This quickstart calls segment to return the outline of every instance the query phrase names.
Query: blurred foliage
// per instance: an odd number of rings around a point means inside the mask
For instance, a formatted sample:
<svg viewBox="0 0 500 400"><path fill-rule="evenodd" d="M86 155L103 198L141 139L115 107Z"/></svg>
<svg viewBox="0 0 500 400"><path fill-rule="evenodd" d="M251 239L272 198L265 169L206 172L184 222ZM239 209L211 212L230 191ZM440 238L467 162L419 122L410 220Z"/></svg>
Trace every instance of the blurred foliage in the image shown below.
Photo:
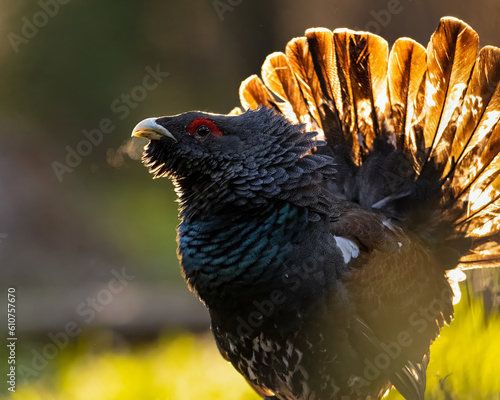
<svg viewBox="0 0 500 400"><path fill-rule="evenodd" d="M427 383L426 400L449 400L453 399L468 400L498 400L500 396L500 380L497 375L500 370L500 343L497 338L500 331L500 314L496 313L492 314L486 319L484 309L480 300L473 300L470 305L465 298L455 307L455 318L451 325L443 328L439 337L431 347L430 363L427 372ZM389 400L404 399L394 391L386 398Z"/></svg>
<svg viewBox="0 0 500 400"><path fill-rule="evenodd" d="M116 93L117 87L127 87L130 78L141 70L147 61L148 45L131 27L140 18L144 5L139 2L129 3L125 8L119 0L108 1L104 3L96 0L70 2L59 6L59 10L46 24L38 29L38 33L26 43L19 44L17 53L10 49L10 54L3 62L0 71L3 77L9 76L9 83L0 94L0 108L4 114L19 114L30 117L45 127L61 126L61 122L72 127L83 121L90 123L104 112L109 113L109 102L121 92ZM21 2L17 6L8 22L7 29L21 36L24 23L23 17L32 22L34 14L41 12L40 2ZM60 129L58 133L62 136L69 134L68 130ZM14 6L5 4L7 9ZM140 55L132 58L130 54Z"/></svg>
<svg viewBox="0 0 500 400"><path fill-rule="evenodd" d="M86 343L82 346L69 349L60 357L55 371L41 380L24 387L20 386L11 399L34 400L51 400L172 399L194 400L207 399L234 399L249 400L259 398L233 368L220 357L211 335L195 336L191 334L165 336L154 345L139 346L130 351L107 351L97 354L92 354L91 343Z"/></svg>
<svg viewBox="0 0 500 400"><path fill-rule="evenodd" d="M19 384L17 392L10 399L15 400L101 400L154 399L212 400L219 399L245 400L258 399L243 379L221 358L210 334L196 335L185 333L165 336L155 344L137 346L130 350L110 350L99 352L92 351L92 342L88 340L63 352L54 363L53 369L41 379L26 386ZM431 360L427 373L427 384L426 399L432 400L467 399L497 400L500 393L500 381L497 374L500 369L500 343L497 336L500 331L500 315L494 314L485 320L483 307L477 299L470 305L464 299L456 308L456 319L451 326L443 329L441 336L431 348ZM393 390L387 398L391 400L403 398Z"/></svg>
<svg viewBox="0 0 500 400"><path fill-rule="evenodd" d="M125 256L132 265L138 265L145 272L153 277L181 281L180 269L177 257L176 226L179 224L176 199L172 183L168 179L154 180L145 173L145 169L140 170L127 168L126 170L121 169L110 172L104 180L99 175L92 183L92 187L95 193L99 193L99 197L92 197L90 206L100 221L100 228L104 235L115 240L119 231L119 239L114 242L117 250ZM141 175L143 179L137 179L137 184L132 185L126 184L130 179L134 179L137 175Z"/></svg>
<svg viewBox="0 0 500 400"><path fill-rule="evenodd" d="M182 2L161 2L152 0L126 3L116 0L101 2L97 0L71 1L59 5L56 14L48 19L46 24L38 28L34 36L12 47L7 36L10 32L22 36L26 21L33 22L36 15L44 12L39 2L21 1L17 4L0 0L5 16L0 32L6 39L1 50L0 76L9 78L0 91L0 116L4 119L25 118L39 126L40 130L31 132L35 136L41 134L71 144L79 139L81 129L94 129L103 117L111 117L125 138L137 121L147 116L179 112L191 107L208 108L222 112L227 111L236 104L238 84L254 65L244 64L249 56L258 52L261 61L269 48L262 49L262 43L270 31L272 14L262 16L257 9L245 6L249 18L222 24L210 1ZM158 88L151 91L144 100L130 109L130 115L119 121L110 104L124 94L129 94L132 88L141 84L148 65L154 69L157 65L170 75ZM252 46L240 47L237 41L245 31L241 29L245 26L252 27L257 23L261 24L259 36L254 38ZM235 25L239 25L240 30L228 34ZM102 155L102 149L93 154L92 159ZM50 0L41 3L59 3ZM229 61L221 64L221 58ZM223 93L231 93L230 99Z"/></svg>

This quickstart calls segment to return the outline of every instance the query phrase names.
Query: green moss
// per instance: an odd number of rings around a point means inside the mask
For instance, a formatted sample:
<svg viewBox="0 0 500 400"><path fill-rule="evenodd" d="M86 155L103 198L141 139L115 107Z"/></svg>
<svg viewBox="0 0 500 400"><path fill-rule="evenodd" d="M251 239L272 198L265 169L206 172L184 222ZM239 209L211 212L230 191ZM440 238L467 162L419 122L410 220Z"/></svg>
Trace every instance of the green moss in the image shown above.
<svg viewBox="0 0 500 400"><path fill-rule="evenodd" d="M500 395L500 380L497 375L500 368L500 342L498 338L500 331L500 315L493 313L486 322L482 305L478 300L474 301L469 305L466 299L462 300L456 307L455 319L450 326L445 326L442 330L440 336L431 347L431 354L430 363L427 370L427 381L426 400L473 399L498 399ZM386 399L390 400L403 399L394 389Z"/></svg>

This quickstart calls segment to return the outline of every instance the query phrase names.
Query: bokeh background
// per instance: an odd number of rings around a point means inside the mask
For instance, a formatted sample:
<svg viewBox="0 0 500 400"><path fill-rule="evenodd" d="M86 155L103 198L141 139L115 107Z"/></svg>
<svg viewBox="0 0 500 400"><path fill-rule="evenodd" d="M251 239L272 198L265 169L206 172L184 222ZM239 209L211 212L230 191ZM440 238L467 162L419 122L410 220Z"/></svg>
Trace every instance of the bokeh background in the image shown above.
<svg viewBox="0 0 500 400"><path fill-rule="evenodd" d="M453 15L466 21L480 34L481 44L500 46L500 3L496 0L375 0L287 0L143 1L95 0L0 0L0 332L7 334L7 287L16 288L17 344L16 354L17 382L15 394L8 392L5 377L8 365L5 339L0 351L0 398L27 399L256 399L244 381L218 355L210 336L207 312L186 287L180 275L176 254L177 209L172 185L167 179L153 180L139 161L145 140L128 138L134 125L145 117L173 114L193 109L225 113L238 104L238 84L249 75L258 72L267 53L284 49L288 40L313 26L346 27L376 32L392 43L399 36L410 36L425 45L442 15ZM434 345L429 372L429 399L500 399L500 367L499 275L497 270L469 273L470 279L461 285L464 295L458 309L459 318Z"/></svg>

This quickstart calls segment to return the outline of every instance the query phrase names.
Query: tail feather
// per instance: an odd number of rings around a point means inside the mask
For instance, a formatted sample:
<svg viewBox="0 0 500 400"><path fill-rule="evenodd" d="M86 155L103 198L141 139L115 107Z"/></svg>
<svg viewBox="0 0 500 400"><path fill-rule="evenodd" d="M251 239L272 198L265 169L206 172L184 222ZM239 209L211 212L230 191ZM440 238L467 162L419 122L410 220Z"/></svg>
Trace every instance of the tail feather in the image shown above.
<svg viewBox="0 0 500 400"><path fill-rule="evenodd" d="M387 63L388 45L385 40L375 35L363 32L355 32L345 29L338 29L333 32L336 53L337 69L343 102L342 107L344 111L343 119L344 129L353 139L353 158L358 166L369 152L375 138L381 134L381 129L379 116L383 118L388 103L387 92Z"/></svg>
<svg viewBox="0 0 500 400"><path fill-rule="evenodd" d="M426 69L426 51L424 47L410 39L404 38L397 40L394 44L390 54L388 74L389 90L392 116L391 120L393 132L398 132L401 134L395 136L394 141L398 149L403 149L405 153L410 155L414 163L423 156L422 151L424 146L419 141L413 126L421 114L422 110L418 108L417 98Z"/></svg>
<svg viewBox="0 0 500 400"><path fill-rule="evenodd" d="M257 75L253 75L243 81L240 87L240 99L242 106L246 109L254 109L260 106L273 106L277 108L274 104L274 97L267 88L262 81Z"/></svg>
<svg viewBox="0 0 500 400"><path fill-rule="evenodd" d="M494 128L497 120L496 115L500 109L500 94L498 90L498 84L500 80L500 49L491 46L487 46L480 50L477 62L474 68L470 82L468 86L462 111L461 116L462 121L457 125L457 129L453 143L451 155L454 160L461 164L462 170L458 170L458 176L466 176L466 172L472 163L472 159L478 155L482 149L476 145L481 143L484 136L492 133L492 128Z"/></svg>
<svg viewBox="0 0 500 400"><path fill-rule="evenodd" d="M471 77L460 116L461 122L457 124L452 150L450 165L454 161L454 172L449 178L452 195L452 205L462 205L463 213L456 222L456 230L464 233L473 240L469 254L462 258L463 267L493 265L500 263L500 105L500 49L489 46L481 49Z"/></svg>
<svg viewBox="0 0 500 400"><path fill-rule="evenodd" d="M479 40L477 33L460 20L453 18L443 18L436 31L432 36L427 49L427 69L425 85L425 107L423 111L426 120L422 121L425 143L426 147L430 149L429 156L438 166L448 160L458 117L459 111L477 55Z"/></svg>
<svg viewBox="0 0 500 400"><path fill-rule="evenodd" d="M294 123L305 123L308 130L315 130L326 139L339 172L335 190L339 197L346 198L404 221L422 237L430 237L436 245L454 249L459 255L453 265L460 261L462 267L500 264L500 123L500 49L490 46L484 47L478 54L479 42L477 33L460 20L448 17L442 19L426 49L410 39L403 38L396 41L389 55L387 41L373 34L342 29L332 31L320 28L309 29L304 37L291 40L285 53L273 53L266 60L262 69L263 82L255 75L244 81L239 91L243 108L255 108L260 105L275 107Z"/></svg>
<svg viewBox="0 0 500 400"><path fill-rule="evenodd" d="M313 28L306 31L307 44L313 63L313 68L318 80L321 90L318 96L326 104L334 110L336 114L341 115L342 111L342 103L338 101L341 99L340 90L340 84L337 72L336 56L334 47L333 36L333 32L327 29L321 28ZM317 106L321 109L321 101Z"/></svg>
<svg viewBox="0 0 500 400"><path fill-rule="evenodd" d="M310 130L312 127L309 112L306 101L298 83L297 78L285 54L276 52L269 55L266 59L262 67L262 74L263 80L268 88L276 95L286 101L277 103L282 113L288 118L294 122L305 123Z"/></svg>
<svg viewBox="0 0 500 400"><path fill-rule="evenodd" d="M311 122L316 128L321 127L320 123L321 119L318 110L321 103L321 90L318 78L314 71L313 63L311 55L308 50L306 38L295 38L287 44L285 53L291 67L295 74L301 92L306 102L308 112L311 118Z"/></svg>
<svg viewBox="0 0 500 400"><path fill-rule="evenodd" d="M340 117L344 114L341 92L341 88L339 76L333 37L333 32L323 28L313 28L306 31L307 44L313 63L314 72L321 90L316 96L316 105L320 119L319 123L321 128L320 133L328 142L347 147L352 148L352 136L349 131L344 131Z"/></svg>

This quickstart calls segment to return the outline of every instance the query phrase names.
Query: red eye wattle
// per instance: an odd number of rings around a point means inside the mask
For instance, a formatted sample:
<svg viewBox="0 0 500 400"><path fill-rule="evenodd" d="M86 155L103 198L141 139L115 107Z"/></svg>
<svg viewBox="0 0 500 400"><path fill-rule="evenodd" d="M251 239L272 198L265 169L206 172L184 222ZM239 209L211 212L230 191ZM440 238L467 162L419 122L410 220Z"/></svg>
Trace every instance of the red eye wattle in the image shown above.
<svg viewBox="0 0 500 400"><path fill-rule="evenodd" d="M217 136L222 136L222 133L212 121L208 119L204 118L195 118L189 125L186 130L187 133L193 134L197 134L200 136L206 136L207 134L211 134Z"/></svg>

